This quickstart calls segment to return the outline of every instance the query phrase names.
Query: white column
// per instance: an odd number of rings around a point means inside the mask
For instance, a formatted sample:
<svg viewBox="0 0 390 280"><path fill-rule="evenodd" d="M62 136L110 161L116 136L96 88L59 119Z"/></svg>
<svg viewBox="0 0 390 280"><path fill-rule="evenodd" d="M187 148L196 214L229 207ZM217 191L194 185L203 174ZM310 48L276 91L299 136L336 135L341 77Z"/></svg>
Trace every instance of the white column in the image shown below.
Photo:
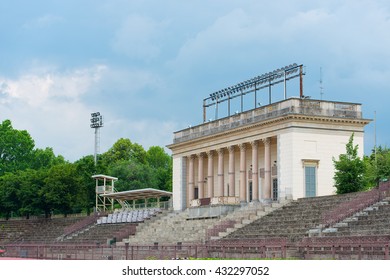
<svg viewBox="0 0 390 280"><path fill-rule="evenodd" d="M217 150L218 154L218 181L217 196L224 196L224 165L224 152L223 148Z"/></svg>
<svg viewBox="0 0 390 280"><path fill-rule="evenodd" d="M229 155L229 187L228 192L229 192L228 196L235 196L235 160L234 153L235 151L234 146L230 146L228 147Z"/></svg>
<svg viewBox="0 0 390 280"><path fill-rule="evenodd" d="M173 156L172 184L172 192L176 195L172 205L174 210L182 210L186 209L189 205L188 206L189 180L189 157Z"/></svg>
<svg viewBox="0 0 390 280"><path fill-rule="evenodd" d="M191 204L191 202L194 198L194 162L194 155L191 155L189 158L189 171L188 188L188 195L189 201Z"/></svg>
<svg viewBox="0 0 390 280"><path fill-rule="evenodd" d="M207 183L208 197L211 198L214 196L214 168L213 155L213 151L209 151L207 152L208 160L208 170Z"/></svg>
<svg viewBox="0 0 390 280"><path fill-rule="evenodd" d="M204 198L204 182L203 159L204 158L203 153L200 153L196 156L198 156L198 193L199 199Z"/></svg>
<svg viewBox="0 0 390 280"><path fill-rule="evenodd" d="M252 143L251 141L252 151L252 200L255 201L259 201L259 197L258 186L259 188L258 179L259 178L258 171L258 141L253 141Z"/></svg>
<svg viewBox="0 0 390 280"><path fill-rule="evenodd" d="M266 201L271 201L271 140L270 138L266 138L262 140L265 146L264 155L264 170L265 176L263 192L263 199Z"/></svg>
<svg viewBox="0 0 390 280"><path fill-rule="evenodd" d="M245 144L241 144L239 145L240 149L240 201L241 203L245 203L246 201L246 148Z"/></svg>

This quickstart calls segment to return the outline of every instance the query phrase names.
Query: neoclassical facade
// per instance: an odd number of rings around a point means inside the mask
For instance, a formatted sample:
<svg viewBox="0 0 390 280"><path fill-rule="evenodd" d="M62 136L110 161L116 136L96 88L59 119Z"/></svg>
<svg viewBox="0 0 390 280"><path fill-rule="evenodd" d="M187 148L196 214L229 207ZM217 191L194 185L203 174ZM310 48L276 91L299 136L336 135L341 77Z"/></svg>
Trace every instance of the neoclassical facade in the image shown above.
<svg viewBox="0 0 390 280"><path fill-rule="evenodd" d="M235 205L258 201L266 203L286 197L295 199L304 197L334 194L333 180L334 168L332 159L345 151L345 146L352 134L354 134L354 144L358 144L361 157L363 153L364 127L371 121L362 117L361 104L294 98L285 100L227 117L175 132L173 143L167 147L172 150L173 162L173 206L175 210L183 210L189 207L207 205Z"/></svg>

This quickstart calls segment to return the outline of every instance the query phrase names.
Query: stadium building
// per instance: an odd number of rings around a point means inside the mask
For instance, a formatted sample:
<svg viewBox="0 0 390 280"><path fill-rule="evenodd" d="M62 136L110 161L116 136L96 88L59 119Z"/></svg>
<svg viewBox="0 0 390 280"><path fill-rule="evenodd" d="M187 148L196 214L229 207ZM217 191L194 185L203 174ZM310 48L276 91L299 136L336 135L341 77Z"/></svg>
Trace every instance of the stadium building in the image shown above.
<svg viewBox="0 0 390 280"><path fill-rule="evenodd" d="M354 133L354 144L359 144L359 155L363 156L364 127L371 121L363 117L361 104L356 103L314 100L303 94L303 83L304 69L302 65L293 64L213 93L203 101L203 123L175 132L173 143L167 146L172 150L173 160L173 209L178 210L194 207L226 206L243 205L252 202L268 203L287 198L294 199L335 194L333 179L334 173L333 158L338 158L339 154L345 153L345 145ZM287 97L287 82L296 78L299 82L299 92L295 91L296 97ZM271 90L279 84L283 92L282 98L275 102L276 93ZM266 106L258 102L260 94L264 93L269 102ZM206 113L211 109L215 115L215 120L207 119ZM224 105L226 116L217 118ZM234 100L239 110L231 113ZM253 104L246 109L244 102Z"/></svg>
<svg viewBox="0 0 390 280"><path fill-rule="evenodd" d="M173 155L173 193L150 188L116 192L114 185L118 178L101 174L92 176L96 181L96 205L94 215L0 220L0 255L7 258L117 260L213 258L225 259L390 259L390 181L384 182L368 191L334 195L333 179L334 173L333 159L344 153L350 137L354 134L354 145L359 144L359 154L363 155L364 127L371 121L362 117L362 104L311 99L303 93L304 66L292 64L213 93L203 101L203 123L175 132L173 142L169 147ZM121 205L121 209L115 207L116 201Z"/></svg>

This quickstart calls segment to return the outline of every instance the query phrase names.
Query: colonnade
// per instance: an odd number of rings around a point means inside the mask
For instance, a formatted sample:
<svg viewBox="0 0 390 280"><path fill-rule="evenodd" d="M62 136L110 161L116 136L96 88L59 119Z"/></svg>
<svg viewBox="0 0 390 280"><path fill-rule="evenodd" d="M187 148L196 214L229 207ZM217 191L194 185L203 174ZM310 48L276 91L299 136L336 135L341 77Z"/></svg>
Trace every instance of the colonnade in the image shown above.
<svg viewBox="0 0 390 280"><path fill-rule="evenodd" d="M259 140L239 144L202 152L188 156L188 196L190 203L195 197L195 187L198 186L198 199L217 197L238 197L241 203L247 202L247 189L248 175L247 150L251 149L252 155L251 168L252 174L252 201L258 201L262 200L266 201L271 200L271 137ZM260 140L264 145L264 183L262 187L262 194L259 193L259 154ZM236 172L236 160L235 152L239 149L239 170ZM224 157L228 154L228 170L224 169ZM239 176L239 190L236 194L236 175ZM217 177L215 180L214 163L215 159L217 162ZM225 189L225 171L227 174L227 186ZM207 175L205 176L204 171L207 163ZM197 178L195 178L195 168L197 168ZM194 161L197 159L197 167ZM205 188L207 188L207 194L205 194Z"/></svg>

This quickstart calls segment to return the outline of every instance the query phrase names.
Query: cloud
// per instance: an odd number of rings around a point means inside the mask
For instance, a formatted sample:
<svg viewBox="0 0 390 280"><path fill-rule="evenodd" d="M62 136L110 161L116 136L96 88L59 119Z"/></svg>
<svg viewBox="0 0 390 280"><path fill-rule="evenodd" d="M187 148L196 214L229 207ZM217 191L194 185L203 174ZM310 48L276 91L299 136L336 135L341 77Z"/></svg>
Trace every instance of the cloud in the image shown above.
<svg viewBox="0 0 390 280"><path fill-rule="evenodd" d="M27 71L23 74L13 79L0 77L0 120L10 119L15 128L26 130L30 133L39 148L52 147L57 154L64 155L66 159L73 161L84 155L93 154L94 148L94 133L90 126L90 113L100 110L106 122L101 130L101 152L106 152L120 137L129 138L147 148L155 145L164 146L172 142L172 132L179 127L172 121L164 121L158 116L151 114L149 109L157 111L143 91L149 87L159 87L161 82L158 77L147 71L125 70L104 65L96 65L88 68L79 68L63 71L54 70L53 67L38 67ZM129 112L133 115L125 114L127 118L121 118L121 111ZM102 91L111 89L111 93L104 97ZM121 96L122 92L129 93L129 96Z"/></svg>
<svg viewBox="0 0 390 280"><path fill-rule="evenodd" d="M57 104L56 99L70 100L67 102L74 102L82 95L86 93L93 83L96 83L100 80L102 71L107 67L102 65L98 65L91 68L77 69L66 73L51 72L36 74L33 68L27 73L22 75L16 79L9 79L0 77L0 84L2 85L0 90L3 94L3 96L0 100L3 103L10 103L16 101L27 104L28 106L35 107L42 107L49 108L59 104Z"/></svg>
<svg viewBox="0 0 390 280"><path fill-rule="evenodd" d="M122 0L120 5L109 2L81 5L77 11L69 8L72 4L50 6L35 4L23 13L3 19L5 27L10 28L2 46L3 61L9 61L0 75L0 119L9 118L22 129L29 129L40 146L50 146L71 159L79 158L83 154L93 152L93 133L89 127L90 112L101 111L107 123L102 130L102 150L109 147L120 137L127 137L146 146L150 143L161 145L171 142L172 131L202 122L202 100L210 93L249 78L295 62L307 65L303 91L314 98L319 98L319 70L322 66L324 98L330 100L360 102L371 111L377 110L379 116L386 116L385 102L376 102L387 98L389 73L390 47L390 7L387 0L308 1L224 1L220 0L210 3L204 0L189 4L182 1L129 3ZM90 12L89 20L85 20L85 11ZM289 90L289 96L298 95ZM25 27L20 31L20 21ZM101 64L91 66L91 61ZM185 122L180 128L175 124ZM31 66L30 61L39 62ZM45 61L45 65L39 65L40 61Z"/></svg>
<svg viewBox="0 0 390 280"><path fill-rule="evenodd" d="M125 55L130 58L140 60L144 59L149 60L155 58L160 55L160 50L162 42L160 41L162 37L161 35L162 31L166 25L166 23L157 21L150 18L137 15L133 15L127 17L123 22L120 28L116 32L112 44L113 49L117 52Z"/></svg>
<svg viewBox="0 0 390 280"><path fill-rule="evenodd" d="M328 73L335 72L358 78L359 74L359 69L388 68L386 64L390 57L390 37L385 35L390 28L390 17L389 8L375 1L347 1L340 5L332 3L297 5L293 5L279 9L277 3L266 7L256 6L237 8L216 17L213 23L201 30L183 44L175 59L171 61L170 66L174 69L180 68L180 73L188 74L192 72L201 73L201 69L208 69L217 79L219 75L229 78L235 76L238 81L240 73L261 70L268 71L286 64L295 62L328 69Z"/></svg>
<svg viewBox="0 0 390 280"><path fill-rule="evenodd" d="M165 121L160 119L146 118L130 120L128 119L117 119L109 114L107 117L114 119L111 121L107 121L101 131L101 144L102 142L101 151L103 152L107 150L120 138L128 138L133 142L139 143L146 149L152 146L160 146L165 147L165 145L171 144L173 140L173 132L181 128L179 124L173 121ZM171 150L166 149L167 153Z"/></svg>
<svg viewBox="0 0 390 280"><path fill-rule="evenodd" d="M27 130L35 140L37 147L53 147L55 152L64 155L69 159L73 160L82 154L86 154L85 139L90 131L89 126L89 114L93 109L81 101L81 97L89 91L95 83L98 83L105 68L105 65L98 65L88 68L83 68L62 72L57 71L36 74L33 68L15 79L0 77L0 119L10 119L13 123L15 128Z"/></svg>
<svg viewBox="0 0 390 280"><path fill-rule="evenodd" d="M46 14L42 16L41 17L35 18L23 24L23 28L28 29L38 29L43 28L50 27L58 23L63 22L64 19L60 16L55 15L51 14Z"/></svg>

